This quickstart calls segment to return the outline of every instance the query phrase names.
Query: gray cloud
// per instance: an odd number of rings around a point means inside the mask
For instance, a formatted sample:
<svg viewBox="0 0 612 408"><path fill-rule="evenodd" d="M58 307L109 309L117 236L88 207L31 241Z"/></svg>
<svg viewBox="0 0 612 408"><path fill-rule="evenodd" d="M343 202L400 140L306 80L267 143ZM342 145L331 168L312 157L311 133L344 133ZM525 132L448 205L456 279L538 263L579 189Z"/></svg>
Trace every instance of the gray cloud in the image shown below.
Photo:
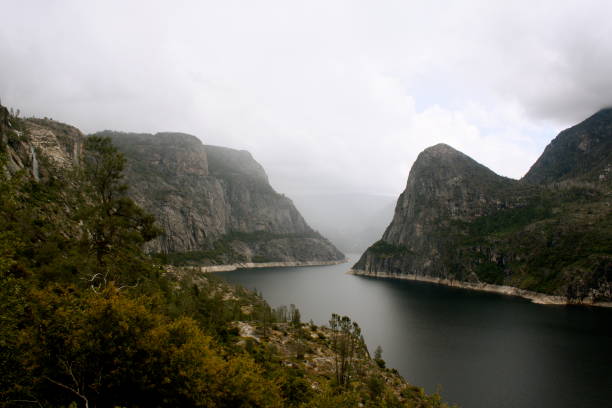
<svg viewBox="0 0 612 408"><path fill-rule="evenodd" d="M386 2L325 1L125 2L121 1L89 2L75 1L17 1L2 7L6 17L0 27L0 96L4 102L29 114L54 117L90 132L107 128L128 131L182 131L198 135L207 143L247 149L265 166L275 187L284 192L362 192L396 195L403 188L410 166L422 148L440 142L449 143L502 174L520 178L559 130L612 103L612 29L609 21L612 5L609 1L478 1Z"/></svg>

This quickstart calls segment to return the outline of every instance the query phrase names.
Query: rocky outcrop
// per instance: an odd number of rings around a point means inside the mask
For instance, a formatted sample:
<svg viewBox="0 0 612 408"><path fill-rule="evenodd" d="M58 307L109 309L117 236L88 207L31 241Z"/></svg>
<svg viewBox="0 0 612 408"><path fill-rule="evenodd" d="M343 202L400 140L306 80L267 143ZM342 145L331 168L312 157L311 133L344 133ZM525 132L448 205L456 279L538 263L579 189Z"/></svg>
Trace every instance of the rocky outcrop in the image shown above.
<svg viewBox="0 0 612 408"><path fill-rule="evenodd" d="M469 222L475 218L487 215L504 208L515 208L523 200L509 192L514 188L518 188L517 181L498 176L490 170L462 153L445 144L438 144L423 151L418 157L411 170L405 191L399 197L392 222L386 230L381 240L366 251L355 267L357 269L384 271L395 273L418 271L418 274L436 277L448 277L451 273L447 260L449 256L449 235L442 232L451 230L458 222Z"/></svg>
<svg viewBox="0 0 612 408"><path fill-rule="evenodd" d="M29 118L23 119L10 115L7 109L0 105L0 126L1 144L6 155L5 167L9 174L13 174L21 170L25 170L36 180L48 177L57 172L70 169L74 165L80 162L82 155L84 136L77 128L47 119Z"/></svg>
<svg viewBox="0 0 612 408"><path fill-rule="evenodd" d="M577 126L561 133L551 144L523 180L511 180L498 175L447 145L437 145L427 149L419 155L410 172L406 188L398 200L394 217L382 238L368 249L353 268L356 274L385 277L399 277L412 276L419 280L456 283L470 288L487 287L513 287L518 289L515 293L540 293L564 298L571 302L608 303L612 298L612 221L609 209L612 205L611 192L606 171L610 166L610 141L612 137L612 115L605 109Z"/></svg>
<svg viewBox="0 0 612 408"><path fill-rule="evenodd" d="M149 251L166 254L191 253L189 257L179 257L190 261L214 264L239 262L336 261L345 258L330 242L311 229L288 198L274 191L263 168L248 152L215 146L205 146L194 136L179 133L135 134L112 132L102 132L97 135L110 137L127 158L126 178L131 196L142 206L154 215L164 231L162 236L149 244Z"/></svg>
<svg viewBox="0 0 612 408"><path fill-rule="evenodd" d="M316 231L311 229L288 198L274 191L263 168L248 152L213 146L204 146L196 136L179 133L142 134L111 132L99 132L99 136L109 136L126 157L125 180L129 186L129 195L140 205L153 214L164 232L160 237L147 244L147 251L198 264L224 264L258 262L328 263L344 260L344 255ZM83 157L84 136L78 129L49 119L17 118L0 105L0 150L5 158L2 167L9 175L24 171L35 180L57 177L80 163Z"/></svg>

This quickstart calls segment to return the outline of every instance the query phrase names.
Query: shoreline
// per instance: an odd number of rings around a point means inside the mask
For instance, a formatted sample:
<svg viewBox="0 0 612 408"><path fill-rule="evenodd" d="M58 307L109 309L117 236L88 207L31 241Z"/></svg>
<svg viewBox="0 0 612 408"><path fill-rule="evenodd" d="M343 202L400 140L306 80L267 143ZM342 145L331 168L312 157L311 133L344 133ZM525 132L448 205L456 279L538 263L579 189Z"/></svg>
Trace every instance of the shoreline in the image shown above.
<svg viewBox="0 0 612 408"><path fill-rule="evenodd" d="M393 274L385 272L368 272L361 270L350 269L347 273L352 275L386 279L409 280L436 284L469 290L493 293L524 298L536 304L547 305L576 305L602 307L607 307L612 308L612 302L595 302L589 298L585 298L581 303L568 302L564 296L549 295L537 292L522 289L510 286L489 284L485 283L472 283L441 278L437 278L413 274Z"/></svg>
<svg viewBox="0 0 612 408"><path fill-rule="evenodd" d="M332 265L336 265L349 262L347 258L343 260L333 261L295 261L273 262L260 262L262 263L249 262L218 265L200 266L194 267L204 273L208 273L227 272L242 269L272 268L289 267L323 266Z"/></svg>

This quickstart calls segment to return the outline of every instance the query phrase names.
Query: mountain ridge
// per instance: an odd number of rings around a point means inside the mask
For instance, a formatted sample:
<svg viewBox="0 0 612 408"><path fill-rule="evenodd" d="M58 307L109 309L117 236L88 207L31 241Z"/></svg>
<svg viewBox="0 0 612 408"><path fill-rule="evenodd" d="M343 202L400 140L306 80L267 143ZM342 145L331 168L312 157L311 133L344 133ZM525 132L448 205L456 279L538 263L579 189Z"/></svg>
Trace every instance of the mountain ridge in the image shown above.
<svg viewBox="0 0 612 408"><path fill-rule="evenodd" d="M163 236L149 244L150 251L166 254L189 253L193 256L169 257L173 259L195 261L199 257L212 264L229 264L247 262L340 261L345 258L333 245L309 226L289 199L275 191L269 183L264 169L247 151L203 144L197 137L167 133L143 134L118 133L106 131L95 134L110 137L127 158L126 179L131 187L130 191L136 202L155 215L165 232ZM158 149L159 144L166 145L164 138L190 140L186 145L172 144L173 150ZM180 162L183 168L180 173L166 173L163 163L174 165Z"/></svg>
<svg viewBox="0 0 612 408"><path fill-rule="evenodd" d="M535 184L542 184L561 181L566 179L577 178L597 180L603 171L609 173L612 160L612 116L612 108L604 108L580 123L563 131L549 143L542 154L521 180Z"/></svg>
<svg viewBox="0 0 612 408"><path fill-rule="evenodd" d="M309 227L290 199L276 192L270 185L264 169L248 152L215 146L206 146L195 136L184 133L160 132L156 134L102 131L94 135L110 138L126 158L125 180L129 186L128 195L153 215L165 233L145 245L146 250L158 256L165 262L209 265L257 262L341 262L345 256L320 234ZM79 165L83 157L83 144L87 136L74 127L47 119L19 119L10 116L4 107L0 113L2 144L6 146L6 169L11 174L24 170L34 179L56 177Z"/></svg>
<svg viewBox="0 0 612 408"><path fill-rule="evenodd" d="M460 152L444 144L439 144L424 150L418 157L410 171L406 188L398 199L394 217L380 240L367 249L353 268L354 273L375 276L413 277L424 280L449 282L474 288L484 285L493 285L518 288L516 292L525 291L564 298L568 302L609 302L612 298L612 222L609 209L611 204L610 171L610 142L612 138L612 110L602 110L579 124L563 132L555 138L523 179L515 180L502 177Z"/></svg>

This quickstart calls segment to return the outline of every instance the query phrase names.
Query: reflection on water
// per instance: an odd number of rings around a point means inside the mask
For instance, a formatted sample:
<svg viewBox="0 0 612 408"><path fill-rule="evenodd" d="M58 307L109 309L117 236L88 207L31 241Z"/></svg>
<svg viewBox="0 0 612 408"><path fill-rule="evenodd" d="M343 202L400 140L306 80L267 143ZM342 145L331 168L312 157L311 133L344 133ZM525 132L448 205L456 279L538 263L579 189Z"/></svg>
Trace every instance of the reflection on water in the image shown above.
<svg viewBox="0 0 612 408"><path fill-rule="evenodd" d="M297 304L305 321L312 319L318 324L326 324L332 312L347 315L360 324L370 351L380 344L389 367L396 367L409 382L425 387L431 393L439 385L446 400L468 407L599 407L612 406L612 309L534 305L526 300L494 294L474 292L419 282L383 280L344 274L355 263L353 258L349 264L314 267L241 270L218 274L228 280L259 291L272 306Z"/></svg>

